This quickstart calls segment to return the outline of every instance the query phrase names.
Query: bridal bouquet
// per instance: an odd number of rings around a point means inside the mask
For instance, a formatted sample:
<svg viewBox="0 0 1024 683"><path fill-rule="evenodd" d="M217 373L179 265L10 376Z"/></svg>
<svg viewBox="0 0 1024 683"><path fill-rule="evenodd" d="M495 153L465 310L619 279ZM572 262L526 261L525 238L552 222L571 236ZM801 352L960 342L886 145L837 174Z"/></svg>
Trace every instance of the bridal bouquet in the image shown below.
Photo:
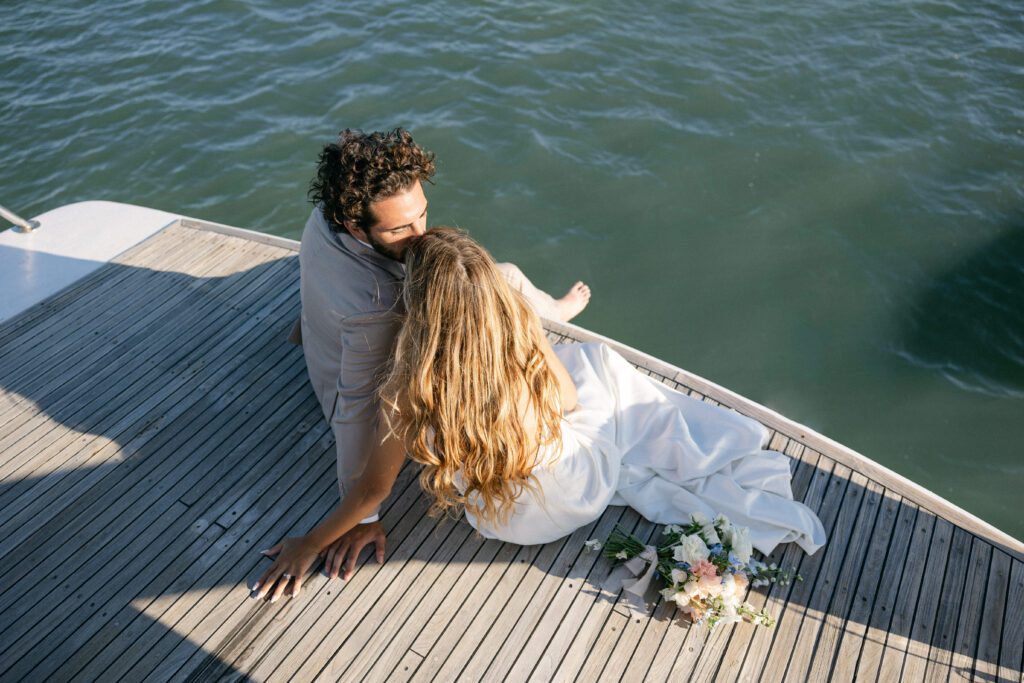
<svg viewBox="0 0 1024 683"><path fill-rule="evenodd" d="M667 586L660 593L667 600L672 600L698 624L732 623L746 620L759 625L772 626L775 620L764 610L757 611L742 599L748 584L759 586L777 582L784 586L794 579L800 581L803 577L751 558L752 548L748 528L732 525L724 515L718 515L713 521L699 513L694 513L689 524L682 526L672 524L665 526L662 542L656 546L645 545L640 540L616 527L604 543L594 539L586 542L588 548L599 550L603 548L604 556L620 561L635 577L645 572L637 581L623 584L623 588L633 596L642 597L654 575L658 575Z"/></svg>

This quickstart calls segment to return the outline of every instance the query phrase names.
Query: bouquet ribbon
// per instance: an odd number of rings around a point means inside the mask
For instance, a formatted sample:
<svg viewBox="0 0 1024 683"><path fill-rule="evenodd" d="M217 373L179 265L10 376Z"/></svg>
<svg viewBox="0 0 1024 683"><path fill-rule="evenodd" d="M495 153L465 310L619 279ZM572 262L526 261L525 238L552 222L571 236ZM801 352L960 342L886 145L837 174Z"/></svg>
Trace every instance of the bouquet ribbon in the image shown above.
<svg viewBox="0 0 1024 683"><path fill-rule="evenodd" d="M613 591L623 590L631 609L642 612L646 610L646 601L645 596L656 574L658 561L657 548L648 544L642 552L626 561L621 567L625 574L618 569L610 575L605 585L608 590ZM628 576L639 577L632 580Z"/></svg>

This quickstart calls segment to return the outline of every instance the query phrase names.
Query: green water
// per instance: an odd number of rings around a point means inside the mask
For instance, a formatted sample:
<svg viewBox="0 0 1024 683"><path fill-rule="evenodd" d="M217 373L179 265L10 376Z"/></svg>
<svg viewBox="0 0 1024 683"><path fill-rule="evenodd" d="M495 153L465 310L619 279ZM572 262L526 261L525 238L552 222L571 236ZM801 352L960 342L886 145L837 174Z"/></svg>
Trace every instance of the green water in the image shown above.
<svg viewBox="0 0 1024 683"><path fill-rule="evenodd" d="M720 383L848 445L1018 537L1024 537L1019 491L1024 477L1024 186L1024 19L1017 7L986 2L822 2L814 3L618 2L380 3L247 2L5 3L0 9L0 202L28 216L85 198L128 202L297 238L309 210L305 195L318 149L344 127L407 128L439 158L436 186L428 188L432 223L458 224L555 293L584 278L595 298L576 322Z"/></svg>

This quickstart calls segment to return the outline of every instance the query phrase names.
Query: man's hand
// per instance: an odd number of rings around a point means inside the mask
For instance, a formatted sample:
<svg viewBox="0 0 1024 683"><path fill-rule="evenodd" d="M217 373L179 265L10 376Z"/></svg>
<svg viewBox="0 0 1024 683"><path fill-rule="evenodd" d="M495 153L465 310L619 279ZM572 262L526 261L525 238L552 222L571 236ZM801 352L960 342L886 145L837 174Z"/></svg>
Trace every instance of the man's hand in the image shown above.
<svg viewBox="0 0 1024 683"><path fill-rule="evenodd" d="M348 581L354 572L357 559L363 548L371 542L375 545L377 563L382 564L384 560L386 536L380 521L364 524L359 524L329 546L321 555L325 557L325 571L331 579L337 578L344 564L343 580Z"/></svg>
<svg viewBox="0 0 1024 683"><path fill-rule="evenodd" d="M306 573L316 561L318 556L316 548L304 537L288 537L276 545L261 553L269 557L276 557L274 561L252 588L252 597L260 598L267 597L270 602L276 602L286 590L289 583L294 582L291 591L287 593L288 597L298 596Z"/></svg>

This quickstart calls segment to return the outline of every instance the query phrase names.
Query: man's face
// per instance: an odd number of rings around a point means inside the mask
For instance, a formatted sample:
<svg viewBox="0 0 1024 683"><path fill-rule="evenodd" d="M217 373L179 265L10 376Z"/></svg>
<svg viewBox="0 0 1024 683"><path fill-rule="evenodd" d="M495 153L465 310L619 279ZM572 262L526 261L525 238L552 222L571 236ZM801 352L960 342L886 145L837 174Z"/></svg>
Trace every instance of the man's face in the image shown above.
<svg viewBox="0 0 1024 683"><path fill-rule="evenodd" d="M374 203L370 205L370 213L374 221L367 232L354 227L351 232L354 236L371 245L377 252L396 260L402 260L406 249L412 240L424 234L426 229L428 203L420 182L416 181L412 186L393 196Z"/></svg>

